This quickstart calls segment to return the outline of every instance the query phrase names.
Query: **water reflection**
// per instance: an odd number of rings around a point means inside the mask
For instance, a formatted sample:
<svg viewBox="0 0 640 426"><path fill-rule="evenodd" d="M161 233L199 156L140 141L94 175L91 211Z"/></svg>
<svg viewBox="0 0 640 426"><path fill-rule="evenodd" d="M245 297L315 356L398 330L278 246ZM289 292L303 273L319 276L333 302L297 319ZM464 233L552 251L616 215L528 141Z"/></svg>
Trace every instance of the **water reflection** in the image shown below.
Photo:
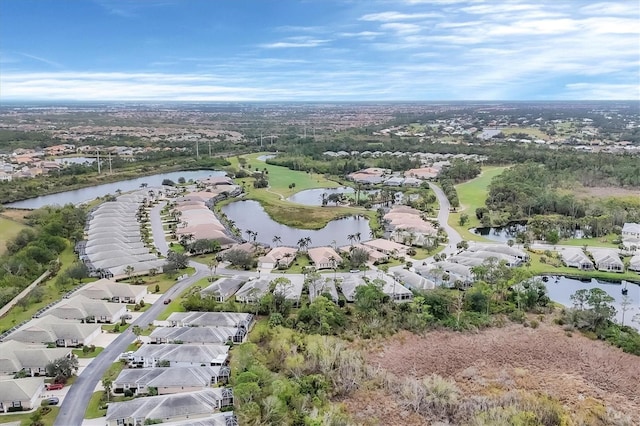
<svg viewBox="0 0 640 426"><path fill-rule="evenodd" d="M188 180L212 176L221 176L226 174L222 171L204 170L198 170L196 171L182 171L159 174L105 184L33 198L6 204L7 207L26 209L35 209L49 205L54 205L77 204L89 201L108 194L115 194L118 189L125 192L141 188L142 183L150 186L160 186L165 178L177 182L180 176Z"/></svg>
<svg viewBox="0 0 640 426"><path fill-rule="evenodd" d="M332 245L334 240L338 246L350 244L347 235L360 233L362 241L370 239L370 229L368 219L354 216L329 222L325 227L319 230L303 230L278 223L269 217L259 202L251 200L233 202L221 208L230 220L234 221L236 226L243 231L243 238L247 238L245 233L247 229L257 232L257 242L273 246L273 237L278 235L281 239L280 245L295 246L301 238L311 237L311 246ZM295 210L292 210L291 214L295 214Z"/></svg>
<svg viewBox="0 0 640 426"><path fill-rule="evenodd" d="M623 289L627 289L627 295L632 302L625 314L625 324L640 329L640 324L632 323L631 319L635 314L640 313L640 285L625 281L614 283L592 279L581 280L559 276L549 276L545 283L547 287L550 298L555 301L565 306L569 307L573 306L570 296L580 289L586 289L599 288L606 292L616 300L613 304L617 312L616 319L619 323L622 318L622 309L621 304L623 296Z"/></svg>

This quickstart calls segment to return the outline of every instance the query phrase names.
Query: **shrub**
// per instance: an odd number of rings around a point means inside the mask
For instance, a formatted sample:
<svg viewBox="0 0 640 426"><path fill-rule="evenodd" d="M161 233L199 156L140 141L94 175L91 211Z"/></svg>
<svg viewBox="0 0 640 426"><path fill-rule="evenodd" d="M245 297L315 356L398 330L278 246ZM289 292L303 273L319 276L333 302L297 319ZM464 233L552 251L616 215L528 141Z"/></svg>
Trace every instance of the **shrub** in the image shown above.
<svg viewBox="0 0 640 426"><path fill-rule="evenodd" d="M536 320L531 320L530 323L531 328L536 329L539 327L539 322Z"/></svg>

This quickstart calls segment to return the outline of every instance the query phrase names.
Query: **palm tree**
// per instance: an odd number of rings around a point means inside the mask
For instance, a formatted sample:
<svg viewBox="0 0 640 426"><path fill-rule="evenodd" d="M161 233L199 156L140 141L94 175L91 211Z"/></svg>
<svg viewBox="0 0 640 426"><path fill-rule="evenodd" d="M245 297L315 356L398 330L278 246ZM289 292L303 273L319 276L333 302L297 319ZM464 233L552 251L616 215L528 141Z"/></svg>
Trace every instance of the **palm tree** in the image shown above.
<svg viewBox="0 0 640 426"><path fill-rule="evenodd" d="M276 244L276 247L278 247L281 242L281 237L279 236L275 236L272 238L272 242Z"/></svg>
<svg viewBox="0 0 640 426"><path fill-rule="evenodd" d="M361 238L361 234L362 233L358 232L354 234L354 236L357 242L360 242Z"/></svg>
<svg viewBox="0 0 640 426"><path fill-rule="evenodd" d="M304 238L300 238L297 243L297 247L298 246L300 251L304 251L303 248L305 247L306 243L305 239Z"/></svg>
<svg viewBox="0 0 640 426"><path fill-rule="evenodd" d="M248 240L250 240L253 233L253 231L249 229L248 229L246 230L245 231L245 232L247 235Z"/></svg>
<svg viewBox="0 0 640 426"><path fill-rule="evenodd" d="M356 239L355 234L349 234L348 233L347 238L349 241L351 246L353 246L353 241Z"/></svg>
<svg viewBox="0 0 640 426"><path fill-rule="evenodd" d="M305 247L307 247L308 248L311 244L312 241L310 237L308 236L304 238L305 243Z"/></svg>
<svg viewBox="0 0 640 426"><path fill-rule="evenodd" d="M337 266L336 262L337 260L335 256L333 255L331 255L328 259L330 262L334 271L334 283L336 282L336 278Z"/></svg>

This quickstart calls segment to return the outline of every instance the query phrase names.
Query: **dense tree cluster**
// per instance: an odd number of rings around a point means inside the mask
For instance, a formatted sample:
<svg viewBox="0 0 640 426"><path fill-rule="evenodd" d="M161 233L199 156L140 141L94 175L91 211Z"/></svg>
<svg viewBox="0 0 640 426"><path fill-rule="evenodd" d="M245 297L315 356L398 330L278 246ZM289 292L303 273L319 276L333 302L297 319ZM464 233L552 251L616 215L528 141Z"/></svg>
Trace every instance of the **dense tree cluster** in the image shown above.
<svg viewBox="0 0 640 426"><path fill-rule="evenodd" d="M26 217L26 222L32 227L21 230L16 237L7 243L7 251L0 259L0 304L4 305L35 279L50 267L57 272L57 259L59 255L69 244L69 239L73 243L81 238L86 215L85 209L69 205L62 207L48 207L34 211Z"/></svg>
<svg viewBox="0 0 640 426"><path fill-rule="evenodd" d="M582 230L586 236L598 237L612 232L625 223L640 220L640 200L610 200L599 202L588 199L580 199L573 195L563 191L556 176L545 165L526 163L513 166L494 178L489 186L489 191L486 204L489 209L498 212L505 213L507 220L516 220L531 217L529 228L536 238L542 238L549 229L555 229L565 236L578 229ZM484 216L485 211L476 211L477 215Z"/></svg>

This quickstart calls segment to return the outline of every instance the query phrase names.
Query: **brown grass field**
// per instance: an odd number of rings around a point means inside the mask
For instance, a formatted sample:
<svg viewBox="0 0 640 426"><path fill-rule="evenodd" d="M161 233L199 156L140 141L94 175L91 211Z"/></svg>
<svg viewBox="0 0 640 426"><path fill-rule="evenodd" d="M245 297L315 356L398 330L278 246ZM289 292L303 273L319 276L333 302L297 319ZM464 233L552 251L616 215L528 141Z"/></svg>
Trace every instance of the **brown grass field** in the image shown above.
<svg viewBox="0 0 640 426"><path fill-rule="evenodd" d="M519 324L510 324L502 328L493 328L475 333L464 333L442 330L430 332L423 336L402 332L388 339L375 342L367 352L369 364L387 370L392 376L421 378L435 374L454 381L463 398L474 396L499 396L512 391L521 392L535 396L547 395L556 400L570 413L575 424L618 424L609 422L591 422L605 406L629 418L633 424L640 424L640 357L627 354L603 341L593 341L575 332L570 336L558 325L541 323L537 329L526 328ZM425 419L401 406L383 390L363 389L343 401L348 411L359 424L374 425L430 424ZM591 421L580 420L585 414Z"/></svg>

